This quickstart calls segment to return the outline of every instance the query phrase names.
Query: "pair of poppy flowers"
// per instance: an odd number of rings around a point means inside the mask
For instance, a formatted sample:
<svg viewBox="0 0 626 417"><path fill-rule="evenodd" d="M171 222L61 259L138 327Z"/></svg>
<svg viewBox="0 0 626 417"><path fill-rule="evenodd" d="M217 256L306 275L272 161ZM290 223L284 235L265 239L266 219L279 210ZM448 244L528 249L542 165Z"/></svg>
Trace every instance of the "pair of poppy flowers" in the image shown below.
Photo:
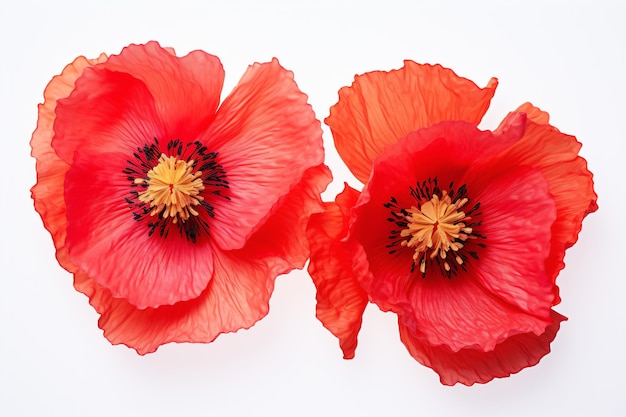
<svg viewBox="0 0 626 417"><path fill-rule="evenodd" d="M399 70L358 75L352 86L342 88L327 120L340 155L363 186L361 192L346 185L334 202L322 202L320 195L332 178L325 164L320 124L292 75L276 61L250 66L230 95L219 104L224 75L220 59L198 50L179 58L173 50L151 43L126 47L119 55L76 59L48 84L31 145L37 164L37 184L31 189L36 208L53 238L59 263L74 275L74 285L100 314L98 325L112 344L124 344L145 355L170 342L210 342L222 333L248 328L266 315L276 276L306 265L317 288L317 317L339 340L345 358L353 358L365 305L370 302L397 314L401 340L415 359L436 371L444 384L486 382L536 364L547 352L564 318L551 308L560 302L555 282L567 248L575 243L584 217L597 209L591 173L578 153L581 144L548 123L548 114L527 103L508 115L494 132L477 129L496 89L495 78L484 89L442 67L408 62Z"/></svg>

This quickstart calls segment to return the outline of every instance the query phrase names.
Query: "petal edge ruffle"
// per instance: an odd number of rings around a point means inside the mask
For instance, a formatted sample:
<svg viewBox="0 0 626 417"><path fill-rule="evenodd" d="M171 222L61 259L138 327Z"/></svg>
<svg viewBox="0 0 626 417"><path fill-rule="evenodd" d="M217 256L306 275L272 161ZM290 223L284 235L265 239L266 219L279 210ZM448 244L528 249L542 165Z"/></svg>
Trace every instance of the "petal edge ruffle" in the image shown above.
<svg viewBox="0 0 626 417"><path fill-rule="evenodd" d="M401 69L386 72L376 71L356 76L351 87L343 87L339 92L339 101L330 109L330 116L324 121L331 129L337 150L344 161L356 178L365 183L369 176L373 162L387 146L397 142L409 133L445 120L458 120L478 124L486 111L497 86L497 80L493 77L485 88L480 88L470 80L458 76L451 70L438 65L423 65L407 60Z"/></svg>

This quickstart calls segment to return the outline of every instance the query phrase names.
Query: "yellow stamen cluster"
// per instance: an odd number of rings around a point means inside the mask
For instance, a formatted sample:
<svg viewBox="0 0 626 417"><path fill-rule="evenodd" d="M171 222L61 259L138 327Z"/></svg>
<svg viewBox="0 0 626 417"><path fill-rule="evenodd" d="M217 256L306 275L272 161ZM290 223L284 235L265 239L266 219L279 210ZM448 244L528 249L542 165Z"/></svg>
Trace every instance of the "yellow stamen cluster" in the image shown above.
<svg viewBox="0 0 626 417"><path fill-rule="evenodd" d="M435 259L438 255L443 262L443 267L448 273L451 268L447 260L449 251L458 252L463 246L463 242L467 240L472 232L472 228L465 225L470 218L460 209L468 202L467 198L460 199L453 203L447 192L443 191L441 197L433 195L430 201L423 204L418 208L414 206L406 212L407 227L401 231L400 236L410 238L403 241L401 245L415 249L413 257L414 262L419 262L420 273L424 274L426 270L426 258ZM462 266L463 260L458 254L454 254L456 263ZM425 254L430 251L429 255Z"/></svg>
<svg viewBox="0 0 626 417"><path fill-rule="evenodd" d="M191 215L198 216L198 212L192 207L200 204L203 198L199 193L205 188L201 179L202 171L193 172L194 161L185 161L172 156L161 154L157 165L147 173L147 179L138 178L133 181L137 184L147 183L147 188L139 194L139 200L154 208L150 213L151 217L160 214L165 218L171 217L176 224L179 218L184 223Z"/></svg>

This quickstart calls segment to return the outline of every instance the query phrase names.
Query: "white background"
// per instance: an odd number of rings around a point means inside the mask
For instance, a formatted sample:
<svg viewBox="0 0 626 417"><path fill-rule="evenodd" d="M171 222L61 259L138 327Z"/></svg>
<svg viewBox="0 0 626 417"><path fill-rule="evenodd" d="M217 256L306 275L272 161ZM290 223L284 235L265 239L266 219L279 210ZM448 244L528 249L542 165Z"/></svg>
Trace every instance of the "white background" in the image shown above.
<svg viewBox="0 0 626 417"><path fill-rule="evenodd" d="M626 295L624 236L626 50L625 11L619 2L476 1L282 2L92 2L51 1L38 3L12 1L0 5L1 186L0 191L0 416L394 416L619 416L626 415L624 299ZM552 123L564 132L576 135L584 144L582 152L595 176L600 210L586 218L578 244L567 252L565 269L559 279L563 301L556 309L568 317L552 346L552 351L539 365L486 385L441 387L436 374L413 360L400 342L394 317L368 306L355 360L344 361L335 338L314 318L315 290L306 273L298 272L278 278L269 315L250 330L222 336L210 345L170 344L143 358L124 346L110 346L96 325L97 318L86 297L72 290L72 277L55 262L52 241L34 210L28 189L35 183L35 164L28 143L36 124L37 108L48 80L79 54L94 58L101 52L118 53L124 45L156 39L182 54L198 48L220 56L226 71L226 95L252 61L267 61L276 56L294 75L320 119L326 117L340 87L351 83L355 73L401 67L403 59L444 64L483 87L492 75L501 81L482 128L495 128L505 114L527 100L550 112ZM324 198L332 199L345 180L358 187L332 149L332 138L325 127L326 158L336 177Z"/></svg>

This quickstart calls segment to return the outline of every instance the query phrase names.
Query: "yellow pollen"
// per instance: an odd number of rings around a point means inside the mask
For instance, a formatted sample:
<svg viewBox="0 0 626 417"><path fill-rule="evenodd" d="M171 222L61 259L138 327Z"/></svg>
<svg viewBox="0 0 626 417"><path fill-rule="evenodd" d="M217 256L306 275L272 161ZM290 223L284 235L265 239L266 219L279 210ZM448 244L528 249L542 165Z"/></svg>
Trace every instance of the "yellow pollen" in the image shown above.
<svg viewBox="0 0 626 417"><path fill-rule="evenodd" d="M153 209L150 213L151 217L160 214L165 218L171 217L174 224L180 219L184 222L192 215L198 217L198 212L192 207L200 204L203 198L199 193L205 188L201 177L202 171L193 172L194 160L185 161L172 156L160 155L157 165L147 173L147 179L138 178L133 181L137 184L147 184L147 188L139 194L139 200L149 205Z"/></svg>
<svg viewBox="0 0 626 417"><path fill-rule="evenodd" d="M408 226L400 232L400 236L407 238L400 244L410 248L414 248L413 261L418 262L420 271L423 275L426 270L426 257L433 259L438 256L442 260L443 267L448 273L451 268L447 258L449 251L456 252L463 248L463 242L467 240L472 232L472 228L466 226L466 222L472 218L460 210L468 201L466 197L453 202L447 192L443 191L441 197L433 195L430 201L423 204L418 208L414 206L407 210L405 217ZM456 254L450 254L452 259L459 265L463 264L462 258Z"/></svg>

